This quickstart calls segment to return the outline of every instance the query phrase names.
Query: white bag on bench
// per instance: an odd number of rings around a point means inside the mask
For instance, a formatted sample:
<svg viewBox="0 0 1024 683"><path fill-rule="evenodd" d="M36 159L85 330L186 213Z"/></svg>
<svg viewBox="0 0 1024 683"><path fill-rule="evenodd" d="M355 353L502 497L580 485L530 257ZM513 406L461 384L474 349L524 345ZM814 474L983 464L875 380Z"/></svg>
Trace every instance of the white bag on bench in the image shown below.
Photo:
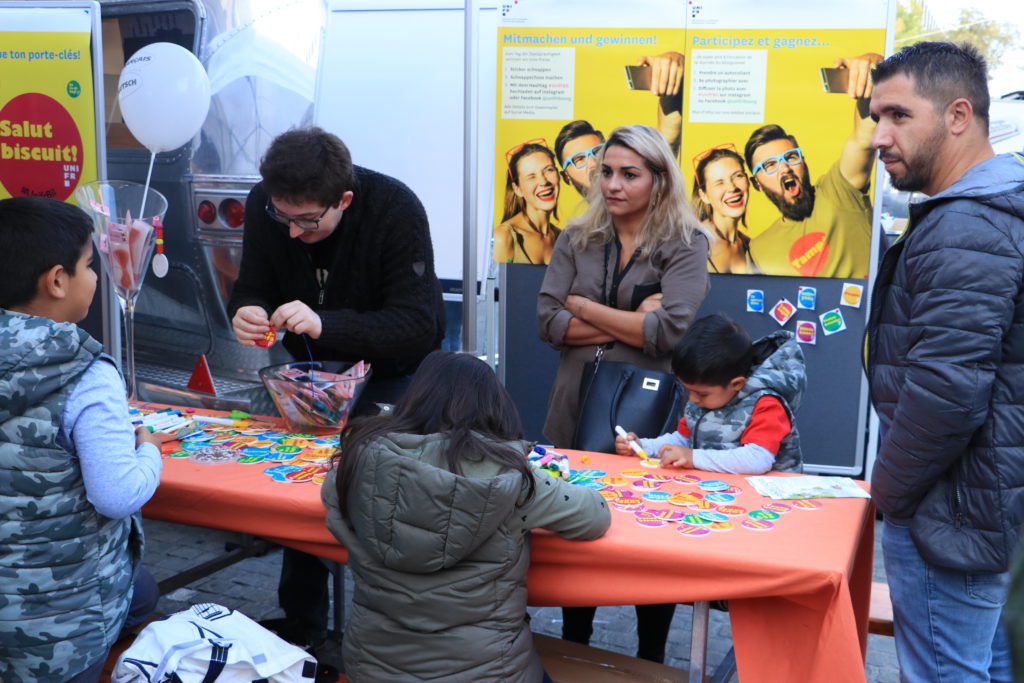
<svg viewBox="0 0 1024 683"><path fill-rule="evenodd" d="M121 656L112 674L112 683L155 683L170 680L192 683L232 682L307 683L315 679L317 661L303 650L283 640L239 612L216 604L209 603L197 605L149 624Z"/></svg>

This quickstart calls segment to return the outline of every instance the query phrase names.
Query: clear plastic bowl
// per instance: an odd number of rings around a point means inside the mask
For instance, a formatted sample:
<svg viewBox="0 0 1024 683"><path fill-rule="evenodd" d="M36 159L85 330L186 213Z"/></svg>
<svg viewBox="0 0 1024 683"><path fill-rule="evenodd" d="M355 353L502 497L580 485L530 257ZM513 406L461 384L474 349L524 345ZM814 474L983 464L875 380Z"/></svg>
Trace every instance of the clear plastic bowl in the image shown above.
<svg viewBox="0 0 1024 683"><path fill-rule="evenodd" d="M340 430L344 427L371 374L371 370L367 364L363 372L354 371L355 363L334 361L298 361L265 367L258 373L280 415L294 432L310 428Z"/></svg>

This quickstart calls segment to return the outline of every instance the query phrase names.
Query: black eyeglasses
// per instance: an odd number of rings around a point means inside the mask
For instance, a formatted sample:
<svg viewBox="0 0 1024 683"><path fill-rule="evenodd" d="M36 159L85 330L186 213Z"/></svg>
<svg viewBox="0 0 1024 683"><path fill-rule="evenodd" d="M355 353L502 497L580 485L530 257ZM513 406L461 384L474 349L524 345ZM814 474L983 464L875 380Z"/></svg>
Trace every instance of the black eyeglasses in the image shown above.
<svg viewBox="0 0 1024 683"><path fill-rule="evenodd" d="M320 215L316 219L297 218L279 213L269 197L265 209L268 216L274 220L286 226L292 224L301 229L307 231L314 231L318 229L319 223L324 217L329 210L330 206L326 207Z"/></svg>

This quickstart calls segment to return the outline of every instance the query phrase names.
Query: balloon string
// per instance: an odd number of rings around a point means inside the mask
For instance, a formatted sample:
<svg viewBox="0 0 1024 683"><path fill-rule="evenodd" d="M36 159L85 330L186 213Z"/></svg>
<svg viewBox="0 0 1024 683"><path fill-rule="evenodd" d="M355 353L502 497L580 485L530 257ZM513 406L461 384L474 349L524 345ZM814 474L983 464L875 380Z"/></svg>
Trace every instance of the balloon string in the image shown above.
<svg viewBox="0 0 1024 683"><path fill-rule="evenodd" d="M148 169L145 183L143 191L142 200L138 215L139 218L145 221L147 217L144 212L145 204L147 197L156 153L154 150L151 154L151 158Z"/></svg>

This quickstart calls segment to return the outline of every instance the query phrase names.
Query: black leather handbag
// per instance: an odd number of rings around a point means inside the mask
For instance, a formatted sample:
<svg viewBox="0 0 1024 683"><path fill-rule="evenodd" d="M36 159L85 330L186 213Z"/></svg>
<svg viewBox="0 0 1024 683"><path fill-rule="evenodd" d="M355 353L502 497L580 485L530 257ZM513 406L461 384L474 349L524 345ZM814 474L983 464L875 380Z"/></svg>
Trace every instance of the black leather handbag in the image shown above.
<svg viewBox="0 0 1024 683"><path fill-rule="evenodd" d="M572 444L572 449L610 453L615 453L615 426L619 425L641 437L657 437L677 427L683 391L674 375L656 370L645 370L630 363L602 360L604 347L600 346L594 361L585 365L580 384L579 412Z"/></svg>

